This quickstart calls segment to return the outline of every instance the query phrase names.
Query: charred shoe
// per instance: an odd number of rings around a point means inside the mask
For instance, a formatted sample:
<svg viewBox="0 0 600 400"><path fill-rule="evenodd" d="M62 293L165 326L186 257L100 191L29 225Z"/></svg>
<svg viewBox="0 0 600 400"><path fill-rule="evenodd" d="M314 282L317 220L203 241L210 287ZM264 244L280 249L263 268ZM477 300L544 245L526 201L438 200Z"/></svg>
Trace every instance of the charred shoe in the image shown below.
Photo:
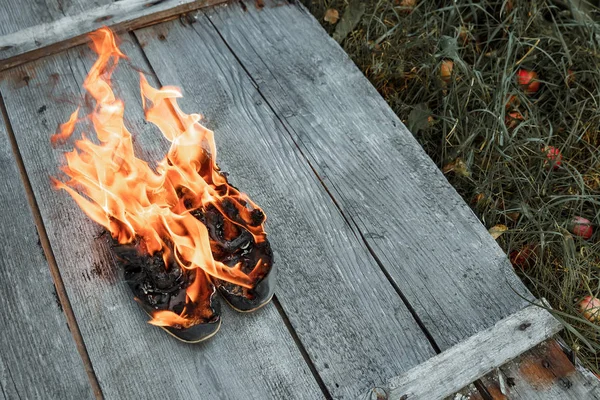
<svg viewBox="0 0 600 400"><path fill-rule="evenodd" d="M137 302L144 311L152 318L149 323L160 327L179 340L190 343L195 343L203 341L213 336L219 330L221 322L220 313L220 305L217 298L216 289L202 270L198 269L190 270L181 268L172 257L163 257L162 251L151 255L146 252L142 241L129 244L118 244L113 241L111 246L116 263L123 268L125 279L134 295Z"/></svg>
<svg viewBox="0 0 600 400"><path fill-rule="evenodd" d="M250 312L260 308L269 302L273 296L276 284L276 268L273 262L273 253L262 227L264 220L264 215L260 209L250 210L243 219L237 205L225 198L218 209L213 205L209 205L204 211L196 210L191 213L204 223L208 230L211 241L211 248L214 259L231 268L239 268L249 279L253 287L246 287L214 277L210 278L224 299L236 310L242 312ZM245 210L248 205L242 204Z"/></svg>

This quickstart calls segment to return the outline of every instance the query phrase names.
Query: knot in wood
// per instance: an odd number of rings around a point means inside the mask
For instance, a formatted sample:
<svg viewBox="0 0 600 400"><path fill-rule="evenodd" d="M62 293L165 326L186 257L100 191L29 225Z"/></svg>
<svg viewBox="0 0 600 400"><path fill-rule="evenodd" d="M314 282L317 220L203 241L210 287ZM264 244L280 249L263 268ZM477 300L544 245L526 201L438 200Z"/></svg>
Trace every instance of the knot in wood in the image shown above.
<svg viewBox="0 0 600 400"><path fill-rule="evenodd" d="M518 328L520 331L524 331L528 329L531 325L531 323L527 322L520 324Z"/></svg>

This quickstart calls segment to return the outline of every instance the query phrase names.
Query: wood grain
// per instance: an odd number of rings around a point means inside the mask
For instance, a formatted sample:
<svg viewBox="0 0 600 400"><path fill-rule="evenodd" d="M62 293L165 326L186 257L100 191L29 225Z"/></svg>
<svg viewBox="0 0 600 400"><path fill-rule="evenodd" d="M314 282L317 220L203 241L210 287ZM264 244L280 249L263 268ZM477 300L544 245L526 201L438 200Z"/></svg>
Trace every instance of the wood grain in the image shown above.
<svg viewBox="0 0 600 400"><path fill-rule="evenodd" d="M489 392L495 395L498 399L523 400L563 400L600 399L600 382L597 377L580 366L576 367L568 358L555 340L549 340L504 365L495 371L489 374L482 380ZM476 400L476 395L471 400Z"/></svg>
<svg viewBox="0 0 600 400"><path fill-rule="evenodd" d="M300 4L267 1L261 10L237 4L207 10L206 14L240 61L231 65L241 75L248 73L269 105L282 120L287 131L351 223L356 234L364 240L389 276L416 312L439 347L443 350L493 325L499 320L523 308L527 303L521 296L531 299L531 295L514 273L504 253L387 104L334 40L327 36L316 20Z"/></svg>
<svg viewBox="0 0 600 400"><path fill-rule="evenodd" d="M24 29L55 21L66 16L73 16L97 7L110 4L113 0L95 0L91 1L85 0L28 0L21 2L17 5L13 0L0 0L0 36L6 35L20 31Z"/></svg>
<svg viewBox="0 0 600 400"><path fill-rule="evenodd" d="M562 325L544 308L532 305L498 322L494 326L476 334L398 377L391 379L389 383L389 396L391 400L408 399L424 399L433 400L442 399L456 392L470 383L482 377L495 368L499 367L557 333L562 329Z"/></svg>
<svg viewBox="0 0 600 400"><path fill-rule="evenodd" d="M386 378L421 362L433 355L433 350L409 312L361 241L354 234L281 125L278 118L267 105L246 74L241 70L217 33L206 20L200 20L187 27L175 21L134 31L161 83L178 85L184 89L183 110L198 111L205 115L208 127L215 130L219 165L230 174L233 184L249 194L265 211L268 217L267 230L280 270L276 295L329 391L334 398L362 398L372 387L385 382Z"/></svg>
<svg viewBox="0 0 600 400"><path fill-rule="evenodd" d="M192 10L223 2L227 0L122 0L114 2L108 2L89 9L82 9L80 13L56 16L56 11L44 18L44 22L6 33L0 37L0 71L47 55L56 53L63 50L88 41L86 34L103 26L108 26L117 31L124 31L138 28L167 19ZM0 27L2 19L11 19L11 15L3 15L0 8ZM5 13L15 7L4 7ZM28 7L19 7L18 10Z"/></svg>
<svg viewBox="0 0 600 400"><path fill-rule="evenodd" d="M99 235L100 229L85 216L68 196L51 188L48 176L58 174L58 166L64 163L62 151L51 149L49 137L74 109L77 102L83 103L80 86L93 60L89 50L85 46L7 71L2 77L0 88L55 256L104 396L109 399L124 398L162 399L166 398L275 399L319 399L323 395L275 307L269 305L255 314L240 315L224 307L222 330L208 342L193 346L178 342L161 330L146 323L148 318L137 306L119 271L115 271L105 238ZM128 106L128 124L135 135L136 147L146 149L145 155L154 160L164 153L167 143L159 138L158 133L142 120L137 71L120 67L114 80L116 89ZM133 43L123 43L123 49L138 66L145 67L142 54Z"/></svg>
<svg viewBox="0 0 600 400"><path fill-rule="evenodd" d="M1 394L7 399L61 398L68 399L82 399L93 398L93 393L81 359L58 300L48 266L41 247L32 215L7 133L2 115L0 113L0 169L2 176L0 183L0 272L0 323L2 330L0 337L0 382Z"/></svg>

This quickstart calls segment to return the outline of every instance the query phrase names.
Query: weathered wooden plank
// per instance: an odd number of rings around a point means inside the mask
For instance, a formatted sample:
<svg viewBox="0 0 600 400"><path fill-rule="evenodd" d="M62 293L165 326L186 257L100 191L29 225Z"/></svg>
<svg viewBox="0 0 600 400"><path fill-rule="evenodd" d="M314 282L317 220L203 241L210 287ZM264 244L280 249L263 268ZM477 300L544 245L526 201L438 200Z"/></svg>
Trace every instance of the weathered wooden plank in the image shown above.
<svg viewBox="0 0 600 400"><path fill-rule="evenodd" d="M0 71L13 66L64 50L87 41L87 33L104 26L109 26L113 29L119 31L131 30L164 20L195 9L224 2L224 0L122 0L117 2L112 2L90 9L74 15L66 15L59 18L48 17L48 21L0 36Z"/></svg>
<svg viewBox="0 0 600 400"><path fill-rule="evenodd" d="M546 309L536 305L531 305L502 320L498 321L494 326L480 332L403 374L389 381L389 393L390 399L426 399L431 400L442 399L466 386L470 383L484 376L495 368L499 367L557 333L562 329L562 325Z"/></svg>
<svg viewBox="0 0 600 400"><path fill-rule="evenodd" d="M446 349L480 331L494 325L499 320L523 308L527 302L518 295L531 296L514 273L505 255L406 128L346 54L301 5L271 1L259 10L249 5L233 4L205 11L209 18L243 66L233 64L240 75L247 71L268 103L282 120L287 130L347 218L414 309L440 348Z"/></svg>
<svg viewBox="0 0 600 400"><path fill-rule="evenodd" d="M163 84L174 84L184 89L183 109L198 110L207 118L208 127L215 129L220 167L231 173L232 183L249 194L268 214L267 230L280 267L279 284L276 295L333 398L353 398L365 396L370 388L424 360L433 354L432 348L400 299L363 244L353 233L339 211L284 130L277 117L268 106L209 23L203 19L187 27L175 21L135 31L153 69Z"/></svg>
<svg viewBox="0 0 600 400"><path fill-rule="evenodd" d="M94 58L86 45L76 49L7 71L3 77L0 87L32 187L62 276L100 385L106 398L132 398L155 399L173 398L226 399L308 399L323 398L322 393L276 308L271 304L255 314L245 315L237 314L224 306L222 330L208 342L193 346L178 342L161 330L147 324L147 317L134 302L120 272L115 272L105 238L98 236L100 229L85 216L68 196L51 188L48 176L57 174L59 165L63 164L62 152L51 148L48 138L73 110L76 102L82 100L80 86ZM153 160L164 154L167 144L151 126L142 121L137 72L127 68L119 68L113 82L128 106L128 125L136 135L136 145L147 150L145 154ZM143 57L138 47L129 42L121 46L137 66L145 67Z"/></svg>
<svg viewBox="0 0 600 400"><path fill-rule="evenodd" d="M549 340L499 368L482 379L489 393L497 400L507 399L514 400L585 400L600 399L600 381L592 373L574 365L568 358L555 340ZM469 400L481 399L481 397L474 395Z"/></svg>
<svg viewBox="0 0 600 400"><path fill-rule="evenodd" d="M0 113L0 169L2 176L0 183L0 267L0 324L2 331L0 338L0 386L2 395L8 399L40 399L45 398L80 399L93 398L93 393L80 356L55 293L50 271L37 237L37 233L3 119Z"/></svg>
<svg viewBox="0 0 600 400"><path fill-rule="evenodd" d="M29 4L29 7L14 7L9 0L0 0L0 35L6 35L17 31L26 28L46 22L50 22L59 17L60 11L50 6L44 1L34 1Z"/></svg>
<svg viewBox="0 0 600 400"><path fill-rule="evenodd" d="M0 0L0 36L17 32L27 28L54 21L66 16L75 15L87 10L111 3L113 0L96 0L92 1L84 0L29 0L21 1L17 6L14 1L8 0Z"/></svg>

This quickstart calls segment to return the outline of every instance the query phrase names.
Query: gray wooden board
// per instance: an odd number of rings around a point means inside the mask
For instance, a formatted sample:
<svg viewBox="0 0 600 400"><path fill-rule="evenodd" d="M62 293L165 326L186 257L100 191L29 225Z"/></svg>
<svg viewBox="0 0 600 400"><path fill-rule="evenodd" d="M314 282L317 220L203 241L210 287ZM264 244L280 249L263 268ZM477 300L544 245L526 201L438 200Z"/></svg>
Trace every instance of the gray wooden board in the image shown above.
<svg viewBox="0 0 600 400"><path fill-rule="evenodd" d="M203 18L190 26L183 26L178 20L135 31L152 67L162 84L173 84L184 88L184 97L181 102L184 110L201 112L207 119L208 127L215 130L219 163L224 170L229 172L233 184L249 194L265 211L268 217L267 230L280 267L279 286L276 295L329 391L335 398L364 396L371 387L433 355L433 350L407 309L361 241L354 234L314 174L284 130L277 117L264 102L246 74L237 67L235 58L227 49L215 30Z"/></svg>
<svg viewBox="0 0 600 400"><path fill-rule="evenodd" d="M206 343L190 345L179 342L159 329L146 323L148 318L133 301L133 297L120 274L115 274L105 237L98 237L100 229L84 215L66 194L50 188L49 176L56 173L64 160L61 152L50 147L49 138L59 124L65 121L73 110L81 92L80 86L93 60L90 49L83 47L13 69L4 74L0 87L17 140L63 280L94 369L105 397L109 399L131 398L154 399L240 399L315 399L324 397L322 393L276 308L271 304L254 314L239 314L223 307L223 325L220 332ZM136 137L136 144L149 150L147 156L156 159L165 151L167 142L158 138L158 133L141 121L141 105L139 97L139 78L137 72L127 68L119 68L113 82L128 106L128 122ZM122 47L134 63L143 67L143 58L137 46L125 42Z"/></svg>
<svg viewBox="0 0 600 400"><path fill-rule="evenodd" d="M0 170L2 174L0 181L0 291L0 391L6 399L44 399L48 398L79 399L93 398L93 394L81 359L55 294L51 275L41 247L37 242L37 232L2 117L0 114Z"/></svg>
<svg viewBox="0 0 600 400"><path fill-rule="evenodd" d="M258 11L250 1L244 8L238 3L211 8L206 13L242 65L234 63L229 67L241 75L247 71L268 103L282 120L295 143L302 151L347 218L352 221L355 232L364 239L418 315L440 348L446 349L522 308L527 304L516 292L529 297L528 291L514 273L506 256L406 128L347 55L300 4L269 1Z"/></svg>
<svg viewBox="0 0 600 400"><path fill-rule="evenodd" d="M221 2L226 0L121 0L98 6L73 15L65 14L64 16L59 13L60 18L54 18L57 12L51 12L51 16L49 21L24 28L0 37L0 70L24 63L86 42L88 33L103 26L107 26L120 31L142 27L158 21L173 17L185 12ZM0 9L0 28L2 19L2 9ZM58 4L63 4L65 0L58 0Z"/></svg>
<svg viewBox="0 0 600 400"><path fill-rule="evenodd" d="M0 0L0 36L20 31L27 28L55 21L64 17L79 14L89 9L104 5L110 4L113 0L95 0L91 1L85 0L27 0L19 1L18 6L14 0Z"/></svg>

